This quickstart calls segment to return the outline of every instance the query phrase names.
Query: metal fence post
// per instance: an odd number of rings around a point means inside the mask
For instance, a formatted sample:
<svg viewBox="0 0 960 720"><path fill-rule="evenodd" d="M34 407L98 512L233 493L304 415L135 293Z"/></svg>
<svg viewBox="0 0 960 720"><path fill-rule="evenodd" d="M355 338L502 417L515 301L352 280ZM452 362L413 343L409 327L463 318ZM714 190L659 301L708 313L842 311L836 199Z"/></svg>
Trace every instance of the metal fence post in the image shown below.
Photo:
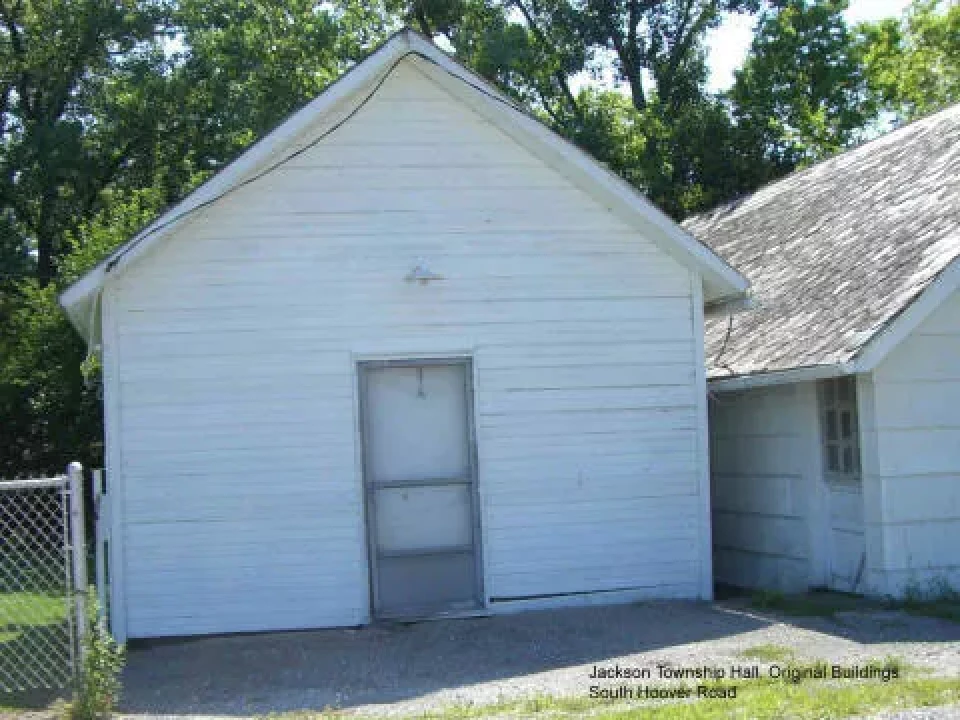
<svg viewBox="0 0 960 720"><path fill-rule="evenodd" d="M70 530L73 577L73 587L75 595L76 631L78 650L81 666L84 658L84 642L87 629L86 603L87 579L85 532L84 520L83 467L79 462L73 462L68 465L67 471L70 501Z"/></svg>

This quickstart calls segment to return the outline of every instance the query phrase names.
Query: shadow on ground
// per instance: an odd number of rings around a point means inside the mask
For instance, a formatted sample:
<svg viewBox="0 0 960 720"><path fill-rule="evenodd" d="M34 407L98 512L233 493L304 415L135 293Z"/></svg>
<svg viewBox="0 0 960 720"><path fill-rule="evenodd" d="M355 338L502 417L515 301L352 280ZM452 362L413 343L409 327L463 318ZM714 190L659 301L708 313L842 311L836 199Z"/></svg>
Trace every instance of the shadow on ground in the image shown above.
<svg viewBox="0 0 960 720"><path fill-rule="evenodd" d="M830 617L793 617L752 607L748 599L738 598L713 605L681 601L547 611L495 617L382 625L361 628L159 641L137 644L130 649L122 708L126 713L236 715L402 703L398 709L416 714L440 705L495 702L499 699L544 694L585 694L592 683L589 674L594 664L653 665L663 662L686 667L741 662L744 650L757 644L786 644L801 657L863 659L905 653L908 663L919 647L929 662L954 665L960 662L960 624L857 606Z"/></svg>
<svg viewBox="0 0 960 720"><path fill-rule="evenodd" d="M571 667L586 692L588 665L674 646L720 638L756 630L770 624L765 620L701 603L671 602L534 612L515 615L370 626L365 628L233 636L133 644L129 653L122 710L129 713L236 715L399 702L435 692ZM538 691L535 678L529 692Z"/></svg>
<svg viewBox="0 0 960 720"><path fill-rule="evenodd" d="M782 622L802 629L826 634L865 646L896 643L960 643L960 622L928 615L923 607L912 609L883 601L848 594L828 593L809 593L787 597L769 607L758 606L747 594L731 595L722 601L723 606L736 611L742 611L771 622Z"/></svg>

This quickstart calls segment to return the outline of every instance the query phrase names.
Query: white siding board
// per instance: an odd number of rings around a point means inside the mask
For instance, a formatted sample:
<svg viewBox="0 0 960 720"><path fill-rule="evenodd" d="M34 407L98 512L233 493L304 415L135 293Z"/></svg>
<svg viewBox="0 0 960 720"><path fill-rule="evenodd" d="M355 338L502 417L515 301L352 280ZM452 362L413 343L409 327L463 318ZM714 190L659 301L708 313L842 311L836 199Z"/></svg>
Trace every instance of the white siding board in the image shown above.
<svg viewBox="0 0 960 720"><path fill-rule="evenodd" d="M803 518L757 515L751 518L749 523L743 521L742 514L715 510L713 520L715 534L723 540L718 543L719 548L802 560L806 560L808 555L804 552L806 545L806 526Z"/></svg>
<svg viewBox="0 0 960 720"><path fill-rule="evenodd" d="M808 561L779 555L765 555L756 551L740 550L733 548L718 548L714 557L715 572L718 579L722 578L724 582L741 587L798 589L806 586L808 575Z"/></svg>
<svg viewBox="0 0 960 720"><path fill-rule="evenodd" d="M957 474L944 473L936 475L918 476L903 475L896 477L897 481L886 484L882 498L882 514L888 521L900 523L921 523L960 519L960 494L956 489Z"/></svg>
<svg viewBox="0 0 960 720"><path fill-rule="evenodd" d="M403 67L354 119L288 165L204 211L126 270L116 284L118 383L124 455L116 461L130 490L124 506L124 542L129 556L127 628L132 636L275 629L362 623L370 618L357 441L355 361L364 357L469 355L473 357L486 594L507 598L658 587L665 596L700 594L702 560L698 537L702 497L698 483L696 356L691 273L565 179L415 71ZM403 282L404 275L421 259L447 279L424 287Z"/></svg>
<svg viewBox="0 0 960 720"><path fill-rule="evenodd" d="M607 502L618 504L639 498L665 498L675 495L697 495L695 473L642 473L635 468L605 470L602 474L581 472L574 475L554 475L529 479L529 475L521 472L499 474L494 482L487 483L487 505L491 508L514 506L528 512L531 504L538 504L538 513L550 513L552 505L584 504L601 494Z"/></svg>
<svg viewBox="0 0 960 720"><path fill-rule="evenodd" d="M681 298L643 298L642 309L637 308L639 297L626 299L606 298L600 302L554 299L546 301L486 301L480 306L473 302L444 303L431 310L423 320L430 324L451 324L456 322L474 324L518 325L544 321L544 315L553 314L565 323L577 321L602 322L647 320L668 323L687 320L689 316L689 302ZM272 308L257 306L218 308L219 324L214 326L205 314L193 309L170 317L170 312L163 312L164 321L156 322L157 313L140 312L137 316L145 324L132 326L122 337L137 338L141 337L202 334L225 332L257 332L269 321L274 329L304 330L309 332L347 330L362 322L361 313L345 314L342 308L313 308L305 304L288 306L290 310L311 310L311 317L278 318ZM422 303L410 302L406 304L391 303L377 319L375 325L388 328L423 315Z"/></svg>
<svg viewBox="0 0 960 720"><path fill-rule="evenodd" d="M738 514L744 513L796 519L804 511L803 478L798 474L790 475L735 473L714 472L718 486L723 486L725 491L717 493L714 504L715 510Z"/></svg>
<svg viewBox="0 0 960 720"><path fill-rule="evenodd" d="M875 507L869 508L875 536L882 547L878 562L871 564L877 592L899 594L909 585L922 589L943 579L960 588L960 475L960 306L960 292L955 292L888 355L873 373L877 444L874 482L878 488Z"/></svg>
<svg viewBox="0 0 960 720"><path fill-rule="evenodd" d="M809 423L812 393L803 385L783 385L718 395L711 404L710 441L713 508L713 532L715 575L718 581L746 587L763 587L789 591L806 589L815 573L809 527L812 494L819 479L810 458L811 436L819 431Z"/></svg>
<svg viewBox="0 0 960 720"><path fill-rule="evenodd" d="M525 416L514 417L499 415L481 417L478 426L487 438L555 438L563 429L571 424L578 424L582 429L577 438L588 438L613 432L636 433L658 430L667 431L694 430L696 420L691 408L680 407L676 408L608 409L594 409L578 412L574 411L547 417L538 417L534 424Z"/></svg>

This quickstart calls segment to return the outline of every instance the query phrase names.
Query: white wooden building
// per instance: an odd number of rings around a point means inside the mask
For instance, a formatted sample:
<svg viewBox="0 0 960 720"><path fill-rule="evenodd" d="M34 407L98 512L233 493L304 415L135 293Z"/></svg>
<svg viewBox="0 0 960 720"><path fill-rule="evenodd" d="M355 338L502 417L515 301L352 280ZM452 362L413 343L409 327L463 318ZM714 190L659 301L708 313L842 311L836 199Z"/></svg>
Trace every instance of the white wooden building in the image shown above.
<svg viewBox="0 0 960 720"><path fill-rule="evenodd" d="M747 281L624 183L422 38L405 30L68 290L61 303L104 360L107 480L112 501L112 629L120 638L356 625L378 618L509 611L552 604L623 601L646 597L710 597L712 592L703 329L704 307L742 296Z"/></svg>
<svg viewBox="0 0 960 720"><path fill-rule="evenodd" d="M930 592L944 585L960 586L960 108L955 106L765 188L750 197L688 221L685 226L743 271L753 283L750 309L708 320L715 571L718 582L795 591L817 586L898 597L907 589Z"/></svg>

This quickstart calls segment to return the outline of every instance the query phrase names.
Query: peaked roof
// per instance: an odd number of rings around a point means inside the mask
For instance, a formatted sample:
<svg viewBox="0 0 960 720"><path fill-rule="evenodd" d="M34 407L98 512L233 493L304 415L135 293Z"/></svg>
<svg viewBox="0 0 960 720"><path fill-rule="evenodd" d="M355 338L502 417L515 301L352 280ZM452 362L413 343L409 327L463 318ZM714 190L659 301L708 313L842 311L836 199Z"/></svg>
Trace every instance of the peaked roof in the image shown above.
<svg viewBox="0 0 960 720"><path fill-rule="evenodd" d="M742 296L748 286L747 280L705 245L688 234L625 181L548 128L476 74L450 58L425 37L408 28L397 33L318 96L253 145L222 170L124 244L64 292L59 300L75 325L93 345L99 338L99 296L109 275L119 272L156 243L182 226L191 217L241 185L248 184L273 171L297 153L317 144L348 120L379 88L400 62L415 62L418 68L481 115L596 197L601 203L647 233L649 238L670 254L702 275L705 303L721 302Z"/></svg>
<svg viewBox="0 0 960 720"><path fill-rule="evenodd" d="M946 298L960 276L960 268L950 268L960 253L960 105L956 105L776 182L743 199L688 219L683 226L743 271L752 282L751 307L743 312L709 318L706 342L709 378L732 387L797 379L796 369L820 369L822 376L870 370L880 357L871 349L901 332L898 323L922 319L923 312L907 312L920 297L935 290ZM739 376L739 383L721 380Z"/></svg>

